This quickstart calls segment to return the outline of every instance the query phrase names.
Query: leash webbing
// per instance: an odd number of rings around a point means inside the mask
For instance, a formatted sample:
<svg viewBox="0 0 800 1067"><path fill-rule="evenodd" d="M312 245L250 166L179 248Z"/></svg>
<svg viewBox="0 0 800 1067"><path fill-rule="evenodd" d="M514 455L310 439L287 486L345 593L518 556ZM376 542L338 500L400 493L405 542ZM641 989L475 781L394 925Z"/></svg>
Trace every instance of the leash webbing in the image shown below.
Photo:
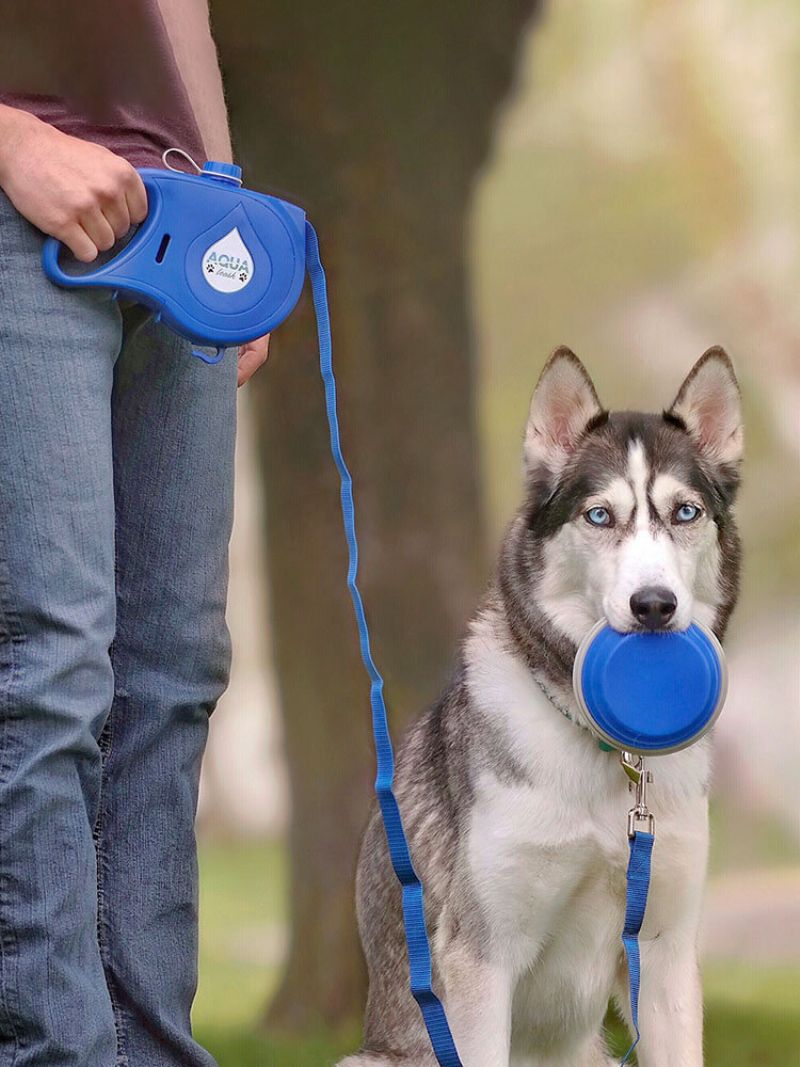
<svg viewBox="0 0 800 1067"><path fill-rule="evenodd" d="M359 555L355 519L352 478L342 452L337 410L337 392L332 360L332 346L325 273L321 262L317 235L311 224L306 222L306 266L310 282L317 326L321 373L323 381L332 455L340 477L340 501L348 554L347 583L353 605L357 625L361 657L370 680L370 697L377 766L375 784L393 868L402 888L402 906L408 953L411 992L419 1006L439 1067L462 1067L442 1004L432 988L432 961L424 909L424 890L414 868L397 800L393 790L395 762L383 692L383 679L373 659L368 625L357 581ZM630 976L631 1015L635 1038L621 1063L626 1065L639 1041L638 1009L641 971L638 936L642 926L647 902L654 834L637 830L630 841L625 922L622 938Z"/></svg>
<svg viewBox="0 0 800 1067"><path fill-rule="evenodd" d="M645 915L651 872L651 859L654 842L654 834L637 830L630 839L630 852L627 873L627 894L624 927L622 937L629 973L631 1019L634 1032L634 1039L620 1066L627 1064L640 1039L638 1012L641 975L639 936Z"/></svg>
<svg viewBox="0 0 800 1067"><path fill-rule="evenodd" d="M375 787L380 806L392 865L402 888L402 907L408 950L411 991L420 1008L438 1063L443 1067L462 1067L442 1005L432 988L432 960L425 918L423 888L415 871L393 787L394 777L394 757L383 691L383 679L373 659L368 626L357 579L359 553L356 531L352 479L343 455L339 430L326 279L320 256L317 234L310 223L306 222L306 266L311 285L318 335L321 374L323 381L332 455L340 477L340 502L349 560L347 582L356 618L361 656L371 684L370 698L377 765Z"/></svg>

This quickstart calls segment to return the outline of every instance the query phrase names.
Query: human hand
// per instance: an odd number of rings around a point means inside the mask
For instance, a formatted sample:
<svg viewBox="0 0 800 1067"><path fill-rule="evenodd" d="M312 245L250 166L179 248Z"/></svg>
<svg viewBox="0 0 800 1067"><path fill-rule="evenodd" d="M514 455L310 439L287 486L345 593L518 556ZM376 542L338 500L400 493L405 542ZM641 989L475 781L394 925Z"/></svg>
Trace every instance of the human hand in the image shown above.
<svg viewBox="0 0 800 1067"><path fill-rule="evenodd" d="M147 214L147 195L140 176L128 162L102 146L67 135L23 111L0 105L0 186L16 208L26 219L45 233L62 241L79 261L90 263L102 251L106 251L135 224L142 222Z"/></svg>
<svg viewBox="0 0 800 1067"><path fill-rule="evenodd" d="M238 360L238 378L237 383L239 387L245 384L266 361L268 357L270 335L266 335L239 347Z"/></svg>

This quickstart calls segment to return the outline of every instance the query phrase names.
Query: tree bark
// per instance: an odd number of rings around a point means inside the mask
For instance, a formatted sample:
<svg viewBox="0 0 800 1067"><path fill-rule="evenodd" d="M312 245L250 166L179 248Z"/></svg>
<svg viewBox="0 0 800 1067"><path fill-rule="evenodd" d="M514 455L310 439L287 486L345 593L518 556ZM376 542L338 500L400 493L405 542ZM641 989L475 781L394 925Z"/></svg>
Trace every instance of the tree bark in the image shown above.
<svg viewBox="0 0 800 1067"><path fill-rule="evenodd" d="M361 579L378 662L384 671L395 734L437 694L485 575L474 393L474 365L465 238L473 182L488 153L496 110L510 89L519 39L535 0L467 4L460 0L324 3L319 0L217 0L212 9L238 153L247 185L302 203L318 231L328 274L344 448L353 473L362 556ZM310 303L309 297L275 337L269 366L253 383L266 504L266 536L275 646L291 788L291 947L283 982L269 1013L271 1024L302 1030L352 1019L363 1004L364 972L354 923L353 878L359 837L367 813L373 767L367 682L360 665L354 623L345 585L346 562L335 473L329 452Z"/></svg>

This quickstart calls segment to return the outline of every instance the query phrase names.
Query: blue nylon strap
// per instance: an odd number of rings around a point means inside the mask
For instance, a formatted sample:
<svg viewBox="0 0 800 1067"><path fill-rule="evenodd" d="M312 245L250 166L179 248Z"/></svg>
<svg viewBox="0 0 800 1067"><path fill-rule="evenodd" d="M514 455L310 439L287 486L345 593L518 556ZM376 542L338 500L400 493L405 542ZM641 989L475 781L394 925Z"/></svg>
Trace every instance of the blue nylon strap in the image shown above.
<svg viewBox="0 0 800 1067"><path fill-rule="evenodd" d="M638 1012L641 974L639 937L645 913L651 874L651 860L654 838L652 833L636 831L630 842L630 853L627 874L627 890L626 911L622 939L626 955L629 973L631 1016L635 1037L620 1065L627 1064L640 1039Z"/></svg>
<svg viewBox="0 0 800 1067"><path fill-rule="evenodd" d="M311 285L318 335L321 373L323 381L332 455L340 477L340 500L349 561L347 581L355 613L362 659L371 683L371 710L377 762L376 787L392 864L402 888L402 906L408 950L411 991L419 1006L438 1062L442 1067L462 1067L442 1005L432 989L432 960L425 919L423 889L414 869L397 801L393 791L394 773L394 758L383 692L383 679L372 657L368 626L357 581L358 555L352 480L342 452L338 422L326 280L320 257L318 239L313 227L306 222L306 265Z"/></svg>
<svg viewBox="0 0 800 1067"><path fill-rule="evenodd" d="M306 222L306 265L311 285L318 333L321 372L324 386L332 455L340 477L340 500L349 561L347 580L357 623L361 656L371 684L370 696L377 765L375 786L383 819L392 864L402 888L402 905L408 952L411 991L420 1008L439 1067L462 1067L442 1004L432 989L432 960L425 918L423 888L415 871L393 787L394 777L394 756L383 692L383 679L373 659L368 626L357 581L358 555L352 480L342 452L339 430L326 281L319 253L318 238L312 226ZM639 1041L638 1009L641 971L638 936L642 926L647 902L654 835L637 831L630 842L630 855L627 876L627 896L623 940L630 977L631 1015L636 1038L621 1062L626 1065Z"/></svg>

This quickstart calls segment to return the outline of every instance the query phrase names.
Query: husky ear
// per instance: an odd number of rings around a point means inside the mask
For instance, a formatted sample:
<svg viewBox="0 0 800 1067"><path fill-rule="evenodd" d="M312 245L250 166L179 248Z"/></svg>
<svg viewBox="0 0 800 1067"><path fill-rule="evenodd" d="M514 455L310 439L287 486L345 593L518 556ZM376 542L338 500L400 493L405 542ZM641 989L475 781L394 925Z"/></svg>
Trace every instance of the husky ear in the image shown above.
<svg viewBox="0 0 800 1067"><path fill-rule="evenodd" d="M683 383L667 415L680 420L703 454L711 461L718 464L736 464L741 460L743 452L743 430L739 388L732 364L723 348L716 346L708 349L695 365Z"/></svg>
<svg viewBox="0 0 800 1067"><path fill-rule="evenodd" d="M579 359L569 348L563 346L556 349L545 365L533 395L526 429L524 451L526 468L531 471L543 464L553 473L557 474L568 460L590 423L602 416L604 412L588 373Z"/></svg>

